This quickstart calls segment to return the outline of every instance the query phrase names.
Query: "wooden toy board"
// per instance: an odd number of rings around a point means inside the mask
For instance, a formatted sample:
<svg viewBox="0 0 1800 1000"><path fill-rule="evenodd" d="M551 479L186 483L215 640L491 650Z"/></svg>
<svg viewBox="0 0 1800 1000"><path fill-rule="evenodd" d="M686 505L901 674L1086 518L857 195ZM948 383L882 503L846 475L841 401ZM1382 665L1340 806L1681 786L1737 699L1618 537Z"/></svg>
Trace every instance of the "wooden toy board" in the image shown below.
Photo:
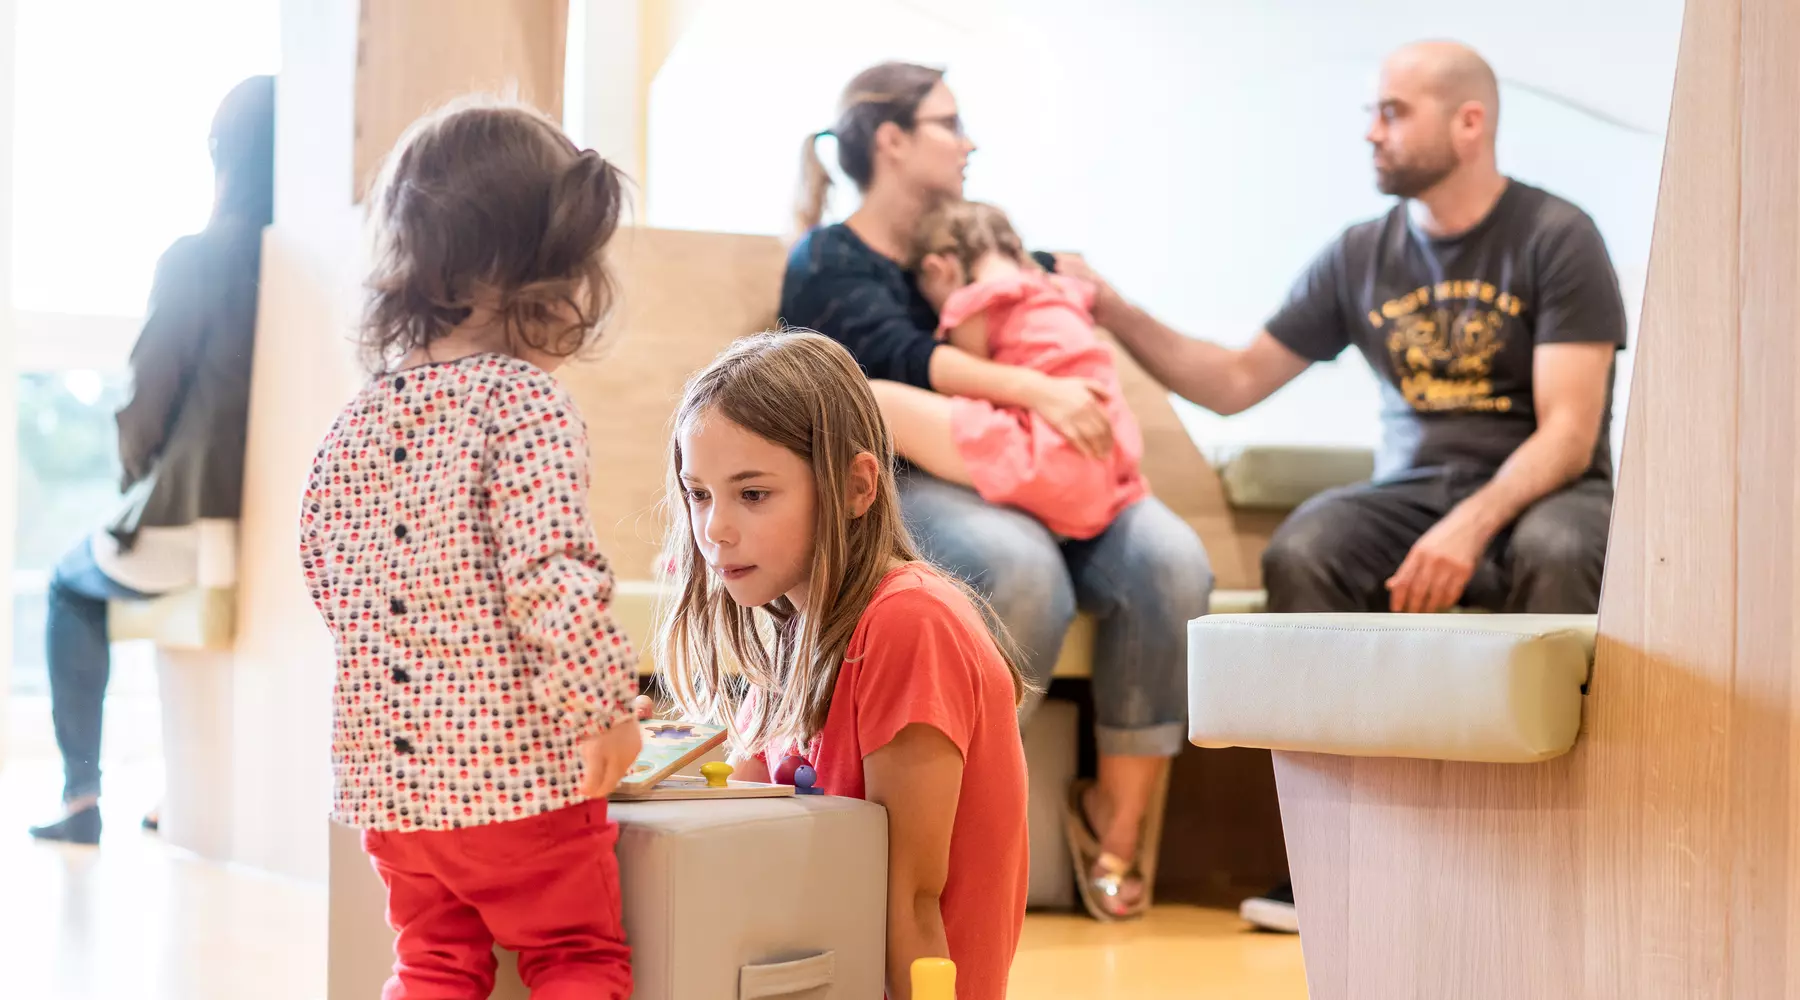
<svg viewBox="0 0 1800 1000"><path fill-rule="evenodd" d="M660 801L717 798L751 798L792 796L796 793L792 786L779 784L729 780L725 788L708 787L705 778L695 775L675 774L647 789L625 791L622 787L610 797L618 801Z"/></svg>
<svg viewBox="0 0 1800 1000"><path fill-rule="evenodd" d="M725 729L719 726L666 720L647 720L640 723L643 733L643 747L633 764L614 792L614 797L624 798L641 795L723 743L727 736Z"/></svg>

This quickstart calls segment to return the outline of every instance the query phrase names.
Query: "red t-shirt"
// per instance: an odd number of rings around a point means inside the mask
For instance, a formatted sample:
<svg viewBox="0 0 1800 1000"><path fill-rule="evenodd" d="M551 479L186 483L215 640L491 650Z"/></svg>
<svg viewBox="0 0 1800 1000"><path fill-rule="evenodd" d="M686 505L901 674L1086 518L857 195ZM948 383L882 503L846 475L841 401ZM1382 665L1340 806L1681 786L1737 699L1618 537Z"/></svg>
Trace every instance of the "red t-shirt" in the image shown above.
<svg viewBox="0 0 1800 1000"><path fill-rule="evenodd" d="M818 776L817 785L825 794L865 799L862 758L888 744L908 724L926 724L943 732L960 751L965 766L952 834L948 875L940 903L951 958L957 965L958 1000L1004 1000L1009 970L1018 944L1026 905L1028 875L1027 780L1011 677L980 614L956 587L924 565L913 564L893 570L881 583L852 635L823 730L806 753ZM768 754L771 774L782 755Z"/></svg>

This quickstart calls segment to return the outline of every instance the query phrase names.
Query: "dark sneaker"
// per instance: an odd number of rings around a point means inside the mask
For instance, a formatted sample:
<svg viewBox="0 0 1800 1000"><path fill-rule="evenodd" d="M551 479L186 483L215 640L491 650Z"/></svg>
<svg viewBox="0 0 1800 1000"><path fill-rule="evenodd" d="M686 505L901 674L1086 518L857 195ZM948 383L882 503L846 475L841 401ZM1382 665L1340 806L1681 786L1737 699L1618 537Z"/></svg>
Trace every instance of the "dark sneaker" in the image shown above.
<svg viewBox="0 0 1800 1000"><path fill-rule="evenodd" d="M101 814L98 806L94 805L68 815L58 822L42 826L33 827L28 831L34 839L84 845L98 845L102 828Z"/></svg>
<svg viewBox="0 0 1800 1000"><path fill-rule="evenodd" d="M1240 906L1240 917L1258 929L1280 933L1297 934L1299 930L1293 892L1291 883L1285 883L1260 896L1246 900Z"/></svg>

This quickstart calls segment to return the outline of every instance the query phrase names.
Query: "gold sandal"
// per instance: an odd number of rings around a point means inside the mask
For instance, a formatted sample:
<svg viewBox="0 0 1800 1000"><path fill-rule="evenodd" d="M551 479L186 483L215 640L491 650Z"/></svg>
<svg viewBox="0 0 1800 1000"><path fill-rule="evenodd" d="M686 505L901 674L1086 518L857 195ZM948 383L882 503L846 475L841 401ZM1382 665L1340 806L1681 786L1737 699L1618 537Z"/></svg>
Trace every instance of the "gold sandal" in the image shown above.
<svg viewBox="0 0 1800 1000"><path fill-rule="evenodd" d="M1086 817L1083 805L1084 793L1094 784L1089 779L1072 782L1064 807L1065 826L1077 887L1085 909L1097 921L1110 922L1140 918L1149 908L1148 886L1138 866L1102 849ZM1126 887L1136 881L1138 890L1136 903L1126 901Z"/></svg>

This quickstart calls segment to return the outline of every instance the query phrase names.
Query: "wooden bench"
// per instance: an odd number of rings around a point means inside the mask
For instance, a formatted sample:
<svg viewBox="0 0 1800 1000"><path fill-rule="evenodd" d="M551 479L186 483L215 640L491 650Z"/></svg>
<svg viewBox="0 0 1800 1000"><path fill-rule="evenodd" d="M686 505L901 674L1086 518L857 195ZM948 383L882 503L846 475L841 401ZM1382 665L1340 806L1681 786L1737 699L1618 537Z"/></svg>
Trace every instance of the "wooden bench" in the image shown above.
<svg viewBox="0 0 1800 1000"><path fill-rule="evenodd" d="M113 601L108 608L109 637L115 642L147 640L155 645L166 779L159 814L159 830L166 841L217 861L231 857L231 816L233 728L233 648L236 634L237 576L236 521L207 521L200 524L199 579L194 587L143 601Z"/></svg>

